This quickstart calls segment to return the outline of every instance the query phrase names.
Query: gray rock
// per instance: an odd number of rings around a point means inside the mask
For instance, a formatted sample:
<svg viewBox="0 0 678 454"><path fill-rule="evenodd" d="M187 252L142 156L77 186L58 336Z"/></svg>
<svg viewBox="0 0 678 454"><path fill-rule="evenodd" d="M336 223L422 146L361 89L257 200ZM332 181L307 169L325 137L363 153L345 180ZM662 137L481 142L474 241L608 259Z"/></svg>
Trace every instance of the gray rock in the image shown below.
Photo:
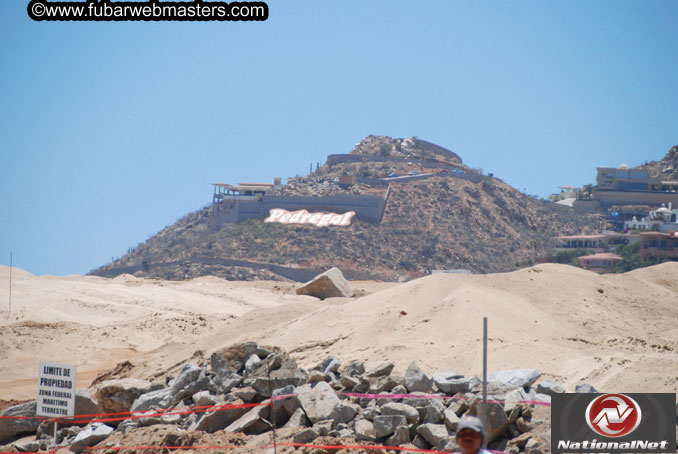
<svg viewBox="0 0 678 454"><path fill-rule="evenodd" d="M439 399L431 399L426 407L424 407L424 414L421 420L423 423L436 424L442 424L444 420L444 416L443 416L445 408L443 402Z"/></svg>
<svg viewBox="0 0 678 454"><path fill-rule="evenodd" d="M246 387L244 388L236 388L231 390L231 394L242 400L246 403L250 403L254 402L258 394L254 388L250 387Z"/></svg>
<svg viewBox="0 0 678 454"><path fill-rule="evenodd" d="M308 375L307 379L307 383L316 383L322 381L328 381L328 377L324 372L317 370L311 370Z"/></svg>
<svg viewBox="0 0 678 454"><path fill-rule="evenodd" d="M12 444L11 446L15 447L18 452L37 452L40 448L40 441L36 440L21 440Z"/></svg>
<svg viewBox="0 0 678 454"><path fill-rule="evenodd" d="M354 426L355 435L355 439L359 441L365 441L372 442L376 441L376 434L373 423L366 419L356 419Z"/></svg>
<svg viewBox="0 0 678 454"><path fill-rule="evenodd" d="M195 406L202 407L215 406L220 400L215 396L211 394L207 391L200 391L192 396L192 399Z"/></svg>
<svg viewBox="0 0 678 454"><path fill-rule="evenodd" d="M320 371L326 374L330 372L335 373L339 370L341 364L337 358L333 357L327 357L322 363L318 365L315 369Z"/></svg>
<svg viewBox="0 0 678 454"><path fill-rule="evenodd" d="M244 382L245 385L253 387L260 395L266 398L271 397L272 391L279 388L283 388L289 385L296 387L301 385L306 382L306 375L301 372L302 371L281 368L273 371L268 375L264 376L259 376L247 378Z"/></svg>
<svg viewBox="0 0 678 454"><path fill-rule="evenodd" d="M301 405L297 396L291 396L294 392L294 388L291 384L282 388L279 388L273 391L273 400L271 417L271 421L279 426L282 425L293 415L300 409ZM288 397L281 399L275 399L275 397L287 395Z"/></svg>
<svg viewBox="0 0 678 454"><path fill-rule="evenodd" d="M550 395L538 393L531 399L536 402L541 402L550 404L551 402L551 395Z"/></svg>
<svg viewBox="0 0 678 454"><path fill-rule="evenodd" d="M132 404L130 411L135 412L143 412L152 409L165 409L170 407L172 399L172 390L168 388L165 388L143 394L136 399Z"/></svg>
<svg viewBox="0 0 678 454"><path fill-rule="evenodd" d="M448 429L453 430L451 431L456 431L457 425L461 418L460 418L452 408L446 408L443 413L444 423Z"/></svg>
<svg viewBox="0 0 678 454"><path fill-rule="evenodd" d="M193 431L197 430L212 433L225 428L245 414L248 410L248 408L222 408L207 412L197 414L197 418L189 425L188 430ZM245 402L241 400L230 403L233 405L241 405Z"/></svg>
<svg viewBox="0 0 678 454"><path fill-rule="evenodd" d="M416 432L420 435L431 445L435 447L440 445L446 441L451 434L445 425L441 424L432 424L428 423L426 424L422 424L417 427Z"/></svg>
<svg viewBox="0 0 678 454"><path fill-rule="evenodd" d="M319 382L313 386L308 384L298 387L295 392L300 403L309 420L313 424L322 420L333 419L340 423L344 423L350 421L357 413L359 409L356 405L347 403L340 400L330 385L325 382Z"/></svg>
<svg viewBox="0 0 678 454"><path fill-rule="evenodd" d="M453 395L459 393L465 393L471 391L481 381L476 377L465 378L456 372L444 372L433 374L433 381L439 390L448 395Z"/></svg>
<svg viewBox="0 0 678 454"><path fill-rule="evenodd" d="M506 394L504 398L504 408L507 413L510 413L516 406L525 401L529 400L529 397L523 388L518 388Z"/></svg>
<svg viewBox="0 0 678 454"><path fill-rule="evenodd" d="M320 436L324 436L328 435L334 428L335 426L335 421L333 420L325 420L321 421L316 422L318 423L313 424L313 428L319 432Z"/></svg>
<svg viewBox="0 0 678 454"><path fill-rule="evenodd" d="M228 394L232 389L240 386L243 381L243 377L234 372L230 370L225 369L221 369L219 373L212 378L212 383L219 394Z"/></svg>
<svg viewBox="0 0 678 454"><path fill-rule="evenodd" d="M363 361L354 360L344 369L343 374L349 376L354 377L359 376L365 373L365 369Z"/></svg>
<svg viewBox="0 0 678 454"><path fill-rule="evenodd" d="M499 403L489 402L485 404L478 399L477 398L471 405L468 412L469 415L481 417L485 405L487 409L487 415L486 432L488 443L497 439L508 428L508 418L503 405Z"/></svg>
<svg viewBox="0 0 678 454"><path fill-rule="evenodd" d="M272 429L271 423L268 423L267 419L270 415L270 407L266 405L253 408L228 426L225 430L228 432L242 432L251 435L256 435ZM261 403L268 403L265 401Z"/></svg>
<svg viewBox="0 0 678 454"><path fill-rule="evenodd" d="M293 442L295 443L306 444L311 442L320 436L317 430L312 428L308 428L300 431L296 433L293 437Z"/></svg>
<svg viewBox="0 0 678 454"><path fill-rule="evenodd" d="M461 416L465 412L468 410L469 406L467 400L465 396L461 394L456 394L454 398L449 401L448 409L452 410L457 416Z"/></svg>
<svg viewBox="0 0 678 454"><path fill-rule="evenodd" d="M284 426L284 428L291 428L308 427L310 424L304 412L301 408L298 408L293 415L292 415Z"/></svg>
<svg viewBox="0 0 678 454"><path fill-rule="evenodd" d="M319 275L296 290L297 295L308 295L323 299L334 297L352 297L354 293L352 288L348 281L344 278L343 274L338 268L334 267L329 270Z"/></svg>
<svg viewBox="0 0 678 454"><path fill-rule="evenodd" d="M402 425L406 425L407 422L405 416L399 415L381 415L374 418L373 425L376 437L380 438L388 436L394 433L397 427Z"/></svg>
<svg viewBox="0 0 678 454"><path fill-rule="evenodd" d="M525 388L530 386L541 376L541 372L539 370L531 368L524 369L502 370L490 373L488 377L488 381L495 381L508 383L517 386Z"/></svg>
<svg viewBox="0 0 678 454"><path fill-rule="evenodd" d="M341 386L345 389L349 390L353 388L359 384L360 382L359 380L350 376L345 375L340 378L339 382Z"/></svg>
<svg viewBox="0 0 678 454"><path fill-rule="evenodd" d="M364 373L364 377L378 377L387 376L391 373L395 366L395 364L391 362L385 362L370 370Z"/></svg>
<svg viewBox="0 0 678 454"><path fill-rule="evenodd" d="M536 388L537 393L552 395L565 392L563 387L558 383L554 381L550 381L546 380L548 381L543 381L538 384Z"/></svg>
<svg viewBox="0 0 678 454"><path fill-rule="evenodd" d="M420 415L418 411L413 406L400 403L390 402L381 406L381 411L383 415L400 415L405 417L408 424L415 424L419 422ZM409 443L409 436L407 441Z"/></svg>
<svg viewBox="0 0 678 454"><path fill-rule="evenodd" d="M506 393L522 388L518 386L507 382L499 381L492 381L487 383L487 391L488 395L505 395ZM477 394L482 392L482 382L480 381L472 388L472 392Z"/></svg>
<svg viewBox="0 0 678 454"><path fill-rule="evenodd" d="M103 413L113 413L126 412L130 411L132 404L137 398L146 393L163 388L162 384L153 384L149 381L132 378L117 379L104 381L97 386L94 397Z"/></svg>
<svg viewBox="0 0 678 454"><path fill-rule="evenodd" d="M102 413L100 407L95 400L93 400L88 391L84 390L75 390L75 406L74 410L76 415L89 415Z"/></svg>
<svg viewBox="0 0 678 454"><path fill-rule="evenodd" d="M396 429L392 436L388 438L385 442L387 446L400 446L410 442L410 432L408 426L404 425L399 425Z"/></svg>
<svg viewBox="0 0 678 454"><path fill-rule="evenodd" d="M0 419L0 444L19 435L35 432L40 424L40 421L35 419L3 419ZM21 417L32 417L36 415L36 401L32 401L10 407L4 410L1 414L2 416Z"/></svg>
<svg viewBox="0 0 678 454"><path fill-rule="evenodd" d="M588 384L577 384L575 388L575 393L598 393L597 389L592 385Z"/></svg>
<svg viewBox="0 0 678 454"><path fill-rule="evenodd" d="M414 361L408 367L404 379L404 386L407 388L408 392L430 392L433 382L419 367ZM409 436L407 441L409 443Z"/></svg>
<svg viewBox="0 0 678 454"><path fill-rule="evenodd" d="M256 370L260 363L261 363L261 359L259 357L255 352L254 354L250 355L246 362L245 363L245 371L249 374L250 374L255 370Z"/></svg>
<svg viewBox="0 0 678 454"><path fill-rule="evenodd" d="M384 392L388 392L398 385L397 381L391 376L386 375L384 376L375 377L369 379L370 386L369 391L371 393L376 394Z"/></svg>
<svg viewBox="0 0 678 454"><path fill-rule="evenodd" d="M79 432L70 444L71 448L82 448L92 446L107 438L114 430L113 428L101 423L96 422Z"/></svg>
<svg viewBox="0 0 678 454"><path fill-rule="evenodd" d="M381 415L381 412L379 408L375 406L367 406L360 414L361 416L369 421L373 422L376 417Z"/></svg>

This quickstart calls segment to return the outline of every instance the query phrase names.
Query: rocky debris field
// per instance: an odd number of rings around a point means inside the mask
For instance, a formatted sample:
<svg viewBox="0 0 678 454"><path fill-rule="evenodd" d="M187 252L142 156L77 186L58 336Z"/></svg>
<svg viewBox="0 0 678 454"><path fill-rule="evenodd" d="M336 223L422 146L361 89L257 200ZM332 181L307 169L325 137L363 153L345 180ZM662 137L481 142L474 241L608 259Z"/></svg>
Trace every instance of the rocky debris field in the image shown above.
<svg viewBox="0 0 678 454"><path fill-rule="evenodd" d="M76 422L59 422L56 441L60 450L77 452L92 446L105 453L114 453L118 447L151 446L179 446L200 448L206 446L241 446L255 451L275 447L290 453L294 444L308 445L303 452L325 452L319 445L364 446L390 446L441 451L456 451L455 431L458 420L465 415L479 415L487 408L487 431L490 449L507 452L537 454L550 451L550 396L565 390L554 381L539 381L542 372L535 369L503 370L488 376L488 404L482 404L482 381L476 377L466 377L454 371L444 371L427 376L413 361L403 376L393 375L394 363L388 362L369 366L358 360L343 364L331 356L309 370L302 370L285 351L248 342L229 347L212 354L208 364L183 364L177 375L155 383L135 378L111 378L77 394L75 415L87 415ZM0 451L21 452L52 449L54 428L52 423L35 419L36 402L32 401L6 408L0 421ZM597 392L590 386L578 386L576 392ZM342 452L361 451L357 448Z"/></svg>

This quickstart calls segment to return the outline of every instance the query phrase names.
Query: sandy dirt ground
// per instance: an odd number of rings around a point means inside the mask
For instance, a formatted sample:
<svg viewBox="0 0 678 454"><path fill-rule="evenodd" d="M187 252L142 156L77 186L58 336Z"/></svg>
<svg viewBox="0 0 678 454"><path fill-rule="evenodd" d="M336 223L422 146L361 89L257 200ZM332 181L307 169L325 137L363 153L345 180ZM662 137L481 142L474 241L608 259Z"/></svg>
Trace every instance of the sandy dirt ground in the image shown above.
<svg viewBox="0 0 678 454"><path fill-rule="evenodd" d="M9 268L0 266L0 400L35 399L39 361L53 361L77 365L78 388L88 388L94 378L126 360L134 366L128 375L154 379L188 361L199 363L217 349L247 340L281 347L308 369L330 355L345 361L359 359L373 365L389 360L396 363L395 373L403 373L411 361L416 361L427 373L455 370L467 376L482 375L482 319L488 317L489 335L488 366L491 370L532 367L542 370L542 379L556 379L570 392L577 383L590 383L604 392L678 392L678 263L668 263L619 275L600 275L570 266L546 264L510 273L486 275L434 275L401 284L374 282L352 282L361 297L323 300L293 294L298 284L274 282L231 282L209 276L182 282L141 279L126 275L111 279L86 276L38 276L13 268L11 310L9 306Z"/></svg>

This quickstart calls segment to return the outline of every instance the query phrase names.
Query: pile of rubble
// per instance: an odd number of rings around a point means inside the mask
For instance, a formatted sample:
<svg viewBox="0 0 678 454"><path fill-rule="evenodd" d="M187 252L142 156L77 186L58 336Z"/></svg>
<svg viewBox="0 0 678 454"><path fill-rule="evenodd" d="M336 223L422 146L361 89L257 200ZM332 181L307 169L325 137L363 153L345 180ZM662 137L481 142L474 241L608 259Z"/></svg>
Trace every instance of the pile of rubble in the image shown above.
<svg viewBox="0 0 678 454"><path fill-rule="evenodd" d="M100 418L106 421L84 424L60 423L56 438L57 444L75 451L104 442L111 434L128 432L137 428L155 425L173 425L182 430L212 433L219 431L256 435L278 428L292 429L293 442L310 443L319 437L331 436L354 443L373 444L453 451L458 449L454 436L457 423L462 415L480 415L485 406L487 411L487 430L490 448L513 453L544 453L550 450L549 403L551 394L564 391L558 383L543 381L534 386L542 373L532 368L492 373L488 381L488 404L483 404L481 380L451 371L436 373L429 378L413 361L404 376L391 375L395 364L388 362L368 370L360 360L343 365L331 356L309 371L301 370L289 355L276 348L268 348L249 342L213 353L208 364L185 364L175 377L168 377L165 384L130 378L104 381L92 389L92 398L87 392L77 391L76 414L108 414ZM33 451L48 449L53 441L53 423L30 418L35 414L36 401L7 408L2 416L20 416L28 419L0 419L0 444L7 444L0 450ZM35 434L35 439L16 440L25 434ZM577 390L583 392L596 392L591 387Z"/></svg>

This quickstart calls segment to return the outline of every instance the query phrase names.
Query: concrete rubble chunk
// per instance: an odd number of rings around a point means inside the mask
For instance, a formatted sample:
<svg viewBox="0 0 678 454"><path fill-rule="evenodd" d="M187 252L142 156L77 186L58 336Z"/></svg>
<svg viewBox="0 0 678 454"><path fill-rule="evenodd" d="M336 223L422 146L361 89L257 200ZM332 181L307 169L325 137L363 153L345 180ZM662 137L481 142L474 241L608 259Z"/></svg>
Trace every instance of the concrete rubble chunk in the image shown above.
<svg viewBox="0 0 678 454"><path fill-rule="evenodd" d="M401 415L381 415L374 418L373 425L376 437L379 438L385 437L393 434L398 426L405 425L407 424L406 418Z"/></svg>
<svg viewBox="0 0 678 454"><path fill-rule="evenodd" d="M433 382L421 369L414 361L408 367L403 381L404 386L406 387L408 392L430 392Z"/></svg>
<svg viewBox="0 0 678 454"><path fill-rule="evenodd" d="M361 382L357 379L350 376L342 376L339 381L340 385L345 389L352 389L360 383Z"/></svg>
<svg viewBox="0 0 678 454"><path fill-rule="evenodd" d="M40 424L40 420L30 419L0 419L0 444L19 435L35 432ZM21 417L31 417L36 415L36 401L32 401L10 407L4 410L0 415L4 416Z"/></svg>
<svg viewBox="0 0 678 454"><path fill-rule="evenodd" d="M389 392L398 385L397 381L392 377L388 375L384 375L386 376L373 377L369 379L370 386L369 391L370 393L377 394L385 392Z"/></svg>
<svg viewBox="0 0 678 454"><path fill-rule="evenodd" d="M270 415L270 406L266 405L262 405L253 408L229 425L225 430L228 432L242 432L251 435L256 435L270 430L272 426L267 420ZM261 403L267 403L271 401L265 401Z"/></svg>
<svg viewBox="0 0 678 454"><path fill-rule="evenodd" d="M202 407L215 406L220 400L215 396L211 394L207 391L200 391L192 396L192 400L195 406Z"/></svg>
<svg viewBox="0 0 678 454"><path fill-rule="evenodd" d="M451 431L456 431L457 427L457 423L462 419L458 416L454 410L450 408L446 408L443 413L444 423L448 429L453 430Z"/></svg>
<svg viewBox="0 0 678 454"><path fill-rule="evenodd" d="M76 436L70 443L71 448L81 448L93 446L107 438L114 430L113 428L102 423L95 422L88 427L79 432Z"/></svg>
<svg viewBox="0 0 678 454"><path fill-rule="evenodd" d="M295 387L305 383L307 378L305 374L298 370L289 369L285 368L281 368L273 371L269 374L265 376L250 377L244 380L244 385L253 387L261 396L267 398L271 397L272 391L290 385Z"/></svg>
<svg viewBox="0 0 678 454"><path fill-rule="evenodd" d="M365 374L365 370L364 363L358 360L354 360L346 366L346 367L343 371L343 375L355 377Z"/></svg>
<svg viewBox="0 0 678 454"><path fill-rule="evenodd" d="M356 405L341 401L327 382L319 382L313 385L307 384L296 388L295 392L300 403L309 420L313 424L322 420L333 419L340 423L345 423L351 420L357 414L359 407Z"/></svg>
<svg viewBox="0 0 678 454"><path fill-rule="evenodd" d="M416 408L406 404L400 403L390 402L381 406L381 411L383 415L400 415L405 417L408 424L418 424L420 416Z"/></svg>
<svg viewBox="0 0 678 454"><path fill-rule="evenodd" d="M284 426L284 428L291 428L308 427L310 424L304 412L301 408L298 408L290 418Z"/></svg>
<svg viewBox="0 0 678 454"><path fill-rule="evenodd" d="M197 430L203 431L208 433L212 433L225 428L248 412L248 408L225 408L221 409L217 409L204 413L200 413L196 414L197 418L189 425L188 430L192 431ZM237 400L229 404L236 405L241 405L245 403L241 400Z"/></svg>
<svg viewBox="0 0 678 454"><path fill-rule="evenodd" d="M355 435L356 440L361 441L365 441L372 442L376 441L376 434L373 423L366 419L356 419L354 427Z"/></svg>
<svg viewBox="0 0 678 454"><path fill-rule="evenodd" d="M431 445L435 447L439 446L447 440L451 433L444 424L434 424L429 423L425 424L422 424L417 427L416 432L420 435Z"/></svg>
<svg viewBox="0 0 678 454"><path fill-rule="evenodd" d="M531 368L527 368L523 369L516 369L495 371L489 374L488 381L504 382L516 386L527 388L537 381L541 374L539 370Z"/></svg>
<svg viewBox="0 0 678 454"><path fill-rule="evenodd" d="M379 377L386 376L390 375L395 366L394 362L385 362L364 373L364 377Z"/></svg>
<svg viewBox="0 0 678 454"><path fill-rule="evenodd" d="M94 394L94 398L98 403L103 413L109 413L128 412L136 399L145 393L163 388L162 384L154 384L148 381L134 378L123 378L104 381L97 386Z"/></svg>
<svg viewBox="0 0 678 454"><path fill-rule="evenodd" d="M475 377L466 378L455 372L444 372L440 373L433 373L432 380L438 389L442 392L448 395L453 395L459 393L463 393L471 391L477 384L481 383L481 380Z"/></svg>
<svg viewBox="0 0 678 454"><path fill-rule="evenodd" d="M546 380L538 383L536 389L537 393L552 395L565 392L564 388L558 383L554 381Z"/></svg>
<svg viewBox="0 0 678 454"><path fill-rule="evenodd" d="M577 384L575 388L575 393L598 393L597 389L592 385L590 384Z"/></svg>
<svg viewBox="0 0 678 454"><path fill-rule="evenodd" d="M255 370L256 370L260 363L262 362L258 355L256 353L251 355L250 355L246 362L245 363L245 369L246 373L251 373Z"/></svg>
<svg viewBox="0 0 678 454"><path fill-rule="evenodd" d="M507 415L502 404L493 402L489 402L485 404L478 397L471 405L468 414L480 417L483 411L483 406L485 406L487 413L486 434L489 443L495 440L504 433L509 424ZM491 399L488 395L488 400L495 400Z"/></svg>
<svg viewBox="0 0 678 454"><path fill-rule="evenodd" d="M392 436L388 437L385 443L388 446L400 446L410 442L410 431L407 425L399 425L396 429Z"/></svg>
<svg viewBox="0 0 678 454"><path fill-rule="evenodd" d="M504 408L507 413L510 413L515 407L524 402L530 400L530 398L523 388L518 388L506 394L504 398Z"/></svg>
<svg viewBox="0 0 678 454"><path fill-rule="evenodd" d="M293 437L293 442L296 443L305 444L309 443L313 441L320 436L319 432L313 428L306 428L296 433Z"/></svg>
<svg viewBox="0 0 678 454"><path fill-rule="evenodd" d="M354 293L352 288L348 281L344 278L343 274L338 268L334 267L329 270L319 275L296 290L297 295L308 295L316 297L322 300L331 297L352 297Z"/></svg>

